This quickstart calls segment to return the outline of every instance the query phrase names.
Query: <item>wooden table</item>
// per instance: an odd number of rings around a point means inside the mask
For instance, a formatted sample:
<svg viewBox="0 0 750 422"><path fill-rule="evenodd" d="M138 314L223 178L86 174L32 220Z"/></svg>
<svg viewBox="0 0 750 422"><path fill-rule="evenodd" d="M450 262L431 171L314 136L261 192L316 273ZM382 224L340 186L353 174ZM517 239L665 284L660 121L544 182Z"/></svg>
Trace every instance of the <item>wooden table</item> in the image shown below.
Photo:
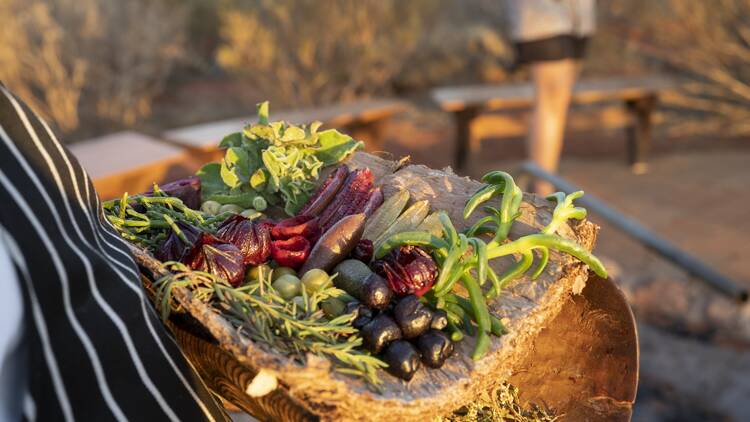
<svg viewBox="0 0 750 422"><path fill-rule="evenodd" d="M625 127L627 131L628 161L636 172L645 169L646 156L651 142L653 115L659 94L675 86L670 79L659 76L642 77L623 77L583 80L578 82L574 88L571 101L572 105L588 105L597 103L618 102L625 107L610 108L595 115L591 113L587 116L570 116L567 127L576 130L597 127ZM518 119L509 119L507 115L530 109L535 89L530 82L498 85L481 85L437 88L431 91L431 98L445 111L453 113L456 124L456 138L455 167L460 170L466 168L469 152L476 152L480 146L482 135L491 134L497 136L521 136L526 133L525 125L518 125ZM504 115L496 115L482 120L482 114L489 111L502 111Z"/></svg>

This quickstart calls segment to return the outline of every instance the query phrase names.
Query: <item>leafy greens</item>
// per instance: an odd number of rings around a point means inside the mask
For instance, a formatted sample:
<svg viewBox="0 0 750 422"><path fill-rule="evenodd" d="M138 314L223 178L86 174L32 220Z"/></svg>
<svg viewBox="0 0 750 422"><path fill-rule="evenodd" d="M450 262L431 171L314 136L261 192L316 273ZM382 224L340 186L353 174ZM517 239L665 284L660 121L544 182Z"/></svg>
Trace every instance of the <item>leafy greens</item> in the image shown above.
<svg viewBox="0 0 750 422"><path fill-rule="evenodd" d="M269 103L265 102L258 105L258 123L246 126L242 132L232 133L224 138L218 146L226 151L221 163L210 163L203 166L197 173L201 180L203 201L212 200L224 204L236 204L244 208L251 208L256 197L262 197L272 205L283 205L287 214L294 215L308 200L314 188L321 169L340 162L356 150L363 147L363 143L333 129L318 132L321 122L297 126L281 121L269 122Z"/></svg>

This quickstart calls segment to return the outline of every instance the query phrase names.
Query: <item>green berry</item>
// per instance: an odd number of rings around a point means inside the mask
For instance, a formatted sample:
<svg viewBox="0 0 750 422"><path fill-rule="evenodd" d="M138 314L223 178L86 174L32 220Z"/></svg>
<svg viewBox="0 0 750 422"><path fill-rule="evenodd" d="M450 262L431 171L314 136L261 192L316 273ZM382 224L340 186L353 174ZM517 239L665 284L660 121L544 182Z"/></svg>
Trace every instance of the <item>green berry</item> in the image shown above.
<svg viewBox="0 0 750 422"><path fill-rule="evenodd" d="M331 285L331 280L328 274L324 271L320 269L311 269L304 274L302 278L302 283L305 289L308 294L312 294L321 290Z"/></svg>
<svg viewBox="0 0 750 422"><path fill-rule="evenodd" d="M203 202L200 209L205 214L213 216L218 214L221 207L221 204L215 201L209 200L204 202Z"/></svg>
<svg viewBox="0 0 750 422"><path fill-rule="evenodd" d="M272 283L272 287L278 292L280 296L286 300L289 300L298 296L301 292L301 284L300 280L295 275L288 274L279 278Z"/></svg>

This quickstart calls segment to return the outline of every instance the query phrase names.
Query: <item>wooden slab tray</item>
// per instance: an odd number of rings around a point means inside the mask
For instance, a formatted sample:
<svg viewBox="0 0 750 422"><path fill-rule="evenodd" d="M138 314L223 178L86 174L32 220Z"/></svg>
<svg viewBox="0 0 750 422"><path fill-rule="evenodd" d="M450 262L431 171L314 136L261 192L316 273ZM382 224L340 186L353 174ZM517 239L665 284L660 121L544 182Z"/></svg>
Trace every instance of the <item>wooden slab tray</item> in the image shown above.
<svg viewBox="0 0 750 422"><path fill-rule="evenodd" d="M224 352L229 353L243 369L253 375L261 370L278 378L278 389L257 401L266 404L255 409L245 409L263 417L262 409L275 410L273 414L264 413L274 420L381 420L422 421L446 414L470 401L482 392L491 390L513 375L513 371L531 351L541 330L558 315L571 295L582 292L588 278L587 267L572 257L551 251L549 266L535 282L526 277L513 282L499 298L489 304L491 312L503 319L509 333L501 337L493 337L490 351L486 357L476 362L469 358L475 339L468 337L457 345L456 352L440 370L422 369L408 384L383 372L383 393L374 393L360 380L331 371L330 361L309 355L303 365L241 335L216 311L196 300L184 288L175 290L175 297L211 336ZM442 171L414 165L406 166L365 153L357 153L346 163L353 168L369 167L387 196L400 188L409 189L413 200L429 199L433 210L446 210L458 229L464 229L483 216L479 211L468 221L463 220L462 211L466 199L481 186L479 182L456 176L448 169ZM538 231L550 221L553 203L525 193L520 215L513 227L510 237L515 238ZM559 228L558 235L575 241L591 251L599 228L586 220ZM135 248L136 257L145 270L155 271L160 264L148 254ZM494 260L493 268L500 272L508 268L512 261L507 257ZM236 379L237 383L246 383L248 379Z"/></svg>

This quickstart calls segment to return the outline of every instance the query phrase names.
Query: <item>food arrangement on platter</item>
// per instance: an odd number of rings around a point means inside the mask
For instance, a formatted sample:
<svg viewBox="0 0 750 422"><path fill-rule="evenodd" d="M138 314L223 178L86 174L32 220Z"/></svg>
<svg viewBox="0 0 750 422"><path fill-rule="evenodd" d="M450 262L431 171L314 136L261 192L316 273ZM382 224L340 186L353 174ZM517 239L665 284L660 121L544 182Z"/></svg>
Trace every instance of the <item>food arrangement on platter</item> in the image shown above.
<svg viewBox="0 0 750 422"><path fill-rule="evenodd" d="M496 311L500 303L526 310L518 298L556 289L553 278L574 265L570 278L580 279L584 265L606 279L606 269L590 251L591 245L577 242L569 225L585 219L586 211L573 203L583 192L550 195L553 206L545 223L538 228L524 219L524 195L509 174L498 170L485 175L473 191L463 197L458 218L454 209L443 208L437 191L431 201L407 185L415 180L385 182L378 169L352 163L352 156L363 144L333 129L320 131L318 123L299 126L269 120L267 102L258 106L258 122L224 138L219 145L226 152L220 163L209 163L188 179L153 187L152 191L108 201L104 205L105 216L126 240L152 254L161 264L162 275L153 281L156 302L165 319L182 308L174 293L186 288L192 301L200 302L234 328L238 336L305 367L314 358L324 358L343 383L363 383L371 397L393 397L392 387L407 388L419 372L439 380L453 361L468 366L466 357L478 365L500 346L492 341L511 332L506 316ZM547 272L549 280L523 292L506 293L521 279L534 283Z"/></svg>

